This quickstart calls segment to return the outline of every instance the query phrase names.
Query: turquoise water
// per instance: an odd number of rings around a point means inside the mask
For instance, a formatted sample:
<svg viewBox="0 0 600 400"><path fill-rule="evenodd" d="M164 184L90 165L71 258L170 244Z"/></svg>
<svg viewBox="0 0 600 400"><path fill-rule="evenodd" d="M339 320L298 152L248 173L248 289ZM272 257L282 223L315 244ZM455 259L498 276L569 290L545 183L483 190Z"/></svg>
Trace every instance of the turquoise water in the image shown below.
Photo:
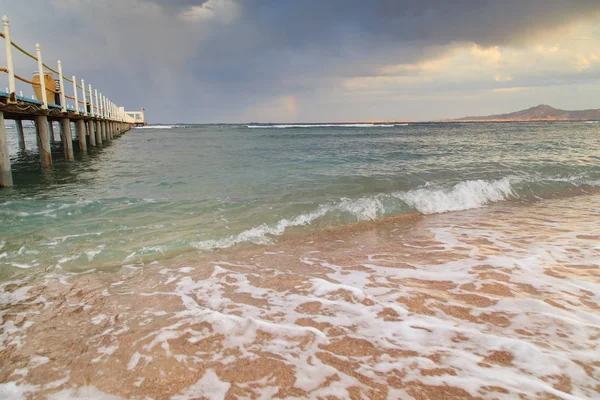
<svg viewBox="0 0 600 400"><path fill-rule="evenodd" d="M245 125L195 125L133 130L103 148L76 155L76 162L65 163L59 143L53 149L55 164L53 172L40 172L38 155L34 150L18 154L14 129L7 129L11 150L15 188L0 190L0 278L36 271L78 271L109 269L130 264L139 265L185 252L205 252L238 245L271 243L282 236L413 212L428 214L480 208L499 201L528 202L559 196L574 196L594 191L600 184L600 124L574 123L523 123L515 124L417 124L386 126L249 127ZM28 149L35 149L35 136L31 127L26 130Z"/></svg>

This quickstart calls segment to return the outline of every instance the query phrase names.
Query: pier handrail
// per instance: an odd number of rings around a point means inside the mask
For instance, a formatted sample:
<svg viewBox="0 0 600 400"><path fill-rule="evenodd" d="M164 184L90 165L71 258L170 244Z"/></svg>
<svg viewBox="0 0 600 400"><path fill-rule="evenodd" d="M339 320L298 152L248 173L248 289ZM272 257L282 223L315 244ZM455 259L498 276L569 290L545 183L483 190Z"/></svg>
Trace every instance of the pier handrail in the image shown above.
<svg viewBox="0 0 600 400"><path fill-rule="evenodd" d="M20 46L18 44L11 40L11 43L13 47L14 47L22 53L31 58L37 61L37 57L27 51ZM49 66L43 62L43 66L50 71L56 74L60 73ZM4 33L0 32L0 36L5 39L6 39ZM67 80L72 83L72 81L68 79L65 80Z"/></svg>
<svg viewBox="0 0 600 400"><path fill-rule="evenodd" d="M5 42L7 64L7 68L0 68L0 72L6 72L9 76L9 86L8 88L9 102L17 102L15 79L41 88L42 108L48 109L49 102L46 93L48 92L60 95L61 102L60 107L62 112L67 112L66 99L74 101L74 113L79 114L88 115L86 104L89 104L89 114L97 118L113 120L123 122L131 122L126 113L121 111L122 107L118 107L101 93L99 97L96 90L92 91L91 85L89 83L89 90L86 90L84 80L81 80L81 85L77 84L75 77L69 78L63 74L62 65L60 59L57 63L58 68L54 69L42 61L41 49L39 44L36 44L36 55L32 54L16 43L11 39L10 34L9 21L7 16L2 16L4 30L0 34ZM40 82L34 82L23 77L15 73L13 64L12 51L13 47L26 56L34 60L38 63L38 71ZM58 75L58 89L45 86L45 70ZM70 96L65 93L64 81L70 82L73 86L73 96ZM78 100L77 89L81 90L83 97L83 101ZM78 108L81 103L83 105L83 109ZM85 102L89 99L89 103Z"/></svg>

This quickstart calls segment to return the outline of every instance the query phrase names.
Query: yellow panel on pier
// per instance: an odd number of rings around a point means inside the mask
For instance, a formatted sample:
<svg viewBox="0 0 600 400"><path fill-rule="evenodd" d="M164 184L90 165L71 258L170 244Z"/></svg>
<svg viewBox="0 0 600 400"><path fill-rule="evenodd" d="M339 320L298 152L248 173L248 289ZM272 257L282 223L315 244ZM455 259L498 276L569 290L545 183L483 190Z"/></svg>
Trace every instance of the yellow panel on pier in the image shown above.
<svg viewBox="0 0 600 400"><path fill-rule="evenodd" d="M46 89L47 103L55 103L55 98L53 90L54 90L56 85L55 81L51 72L44 72L44 80ZM37 100L43 101L39 73L35 73L31 81L36 83L32 85L36 96Z"/></svg>

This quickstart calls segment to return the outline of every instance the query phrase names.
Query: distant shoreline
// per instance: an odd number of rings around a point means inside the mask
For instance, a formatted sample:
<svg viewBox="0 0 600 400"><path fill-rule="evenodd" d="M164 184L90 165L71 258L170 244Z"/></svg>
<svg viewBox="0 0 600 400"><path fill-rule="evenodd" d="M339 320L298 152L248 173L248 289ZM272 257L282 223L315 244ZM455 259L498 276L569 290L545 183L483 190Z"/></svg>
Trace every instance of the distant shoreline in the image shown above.
<svg viewBox="0 0 600 400"><path fill-rule="evenodd" d="M600 109L576 110L571 111L558 109L543 104L528 109L505 114L481 116L469 116L457 119L447 120L449 119L440 120L440 122L545 122L549 121L578 122L583 122L596 121L600 120Z"/></svg>
<svg viewBox="0 0 600 400"><path fill-rule="evenodd" d="M483 120L479 119L463 119L445 120L431 121L429 122L448 123L516 123L539 122L600 122L600 120L594 119L555 119L539 118L537 119L487 119Z"/></svg>

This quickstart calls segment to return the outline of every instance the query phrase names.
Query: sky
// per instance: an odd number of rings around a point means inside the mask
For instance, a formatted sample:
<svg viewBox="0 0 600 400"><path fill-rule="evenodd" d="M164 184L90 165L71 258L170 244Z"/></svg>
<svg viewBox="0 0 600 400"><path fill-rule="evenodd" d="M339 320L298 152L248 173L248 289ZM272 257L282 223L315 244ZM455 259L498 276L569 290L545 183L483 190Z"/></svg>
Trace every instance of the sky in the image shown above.
<svg viewBox="0 0 600 400"><path fill-rule="evenodd" d="M127 110L146 109L146 119L151 123L282 122L319 122L385 120L432 120L510 112L545 103L561 109L600 109L600 0L148 0L0 0L0 13L9 16L13 41L33 52L40 42L44 62L54 66L59 58L67 75L82 78ZM37 68L34 60L16 54L15 69L27 77ZM20 83L17 89L31 96L32 88ZM0 63L6 66L5 53L1 51Z"/></svg>

